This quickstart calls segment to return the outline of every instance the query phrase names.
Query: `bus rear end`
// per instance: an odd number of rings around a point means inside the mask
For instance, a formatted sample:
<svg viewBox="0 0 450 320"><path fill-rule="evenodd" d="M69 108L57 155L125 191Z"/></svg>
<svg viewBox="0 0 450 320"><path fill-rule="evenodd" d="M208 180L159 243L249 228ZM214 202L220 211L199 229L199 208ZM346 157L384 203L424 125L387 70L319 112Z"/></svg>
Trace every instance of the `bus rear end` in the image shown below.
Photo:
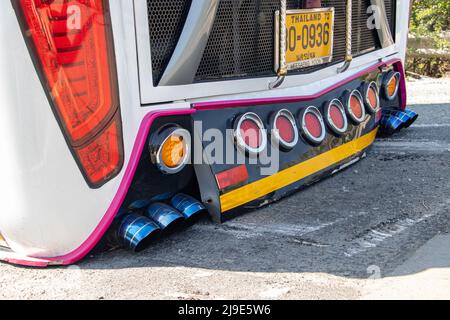
<svg viewBox="0 0 450 320"><path fill-rule="evenodd" d="M315 1L253 0L133 0L110 1L102 0L12 0L1 2L0 59L0 132L3 141L0 146L2 203L0 218L0 260L30 266L67 265L77 262L98 246L123 246L135 251L142 251L154 240L195 222L203 213L220 223L251 210L267 205L339 171L362 159L378 135L391 135L412 124L417 115L407 110L404 67L410 6L408 1L382 0Z"/></svg>

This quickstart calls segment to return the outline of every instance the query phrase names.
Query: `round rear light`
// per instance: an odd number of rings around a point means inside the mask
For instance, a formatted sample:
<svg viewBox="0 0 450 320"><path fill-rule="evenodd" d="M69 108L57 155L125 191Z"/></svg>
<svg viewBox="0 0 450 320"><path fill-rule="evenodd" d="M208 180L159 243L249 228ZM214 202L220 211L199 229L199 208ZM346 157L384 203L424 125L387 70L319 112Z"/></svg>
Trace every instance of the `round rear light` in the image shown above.
<svg viewBox="0 0 450 320"><path fill-rule="evenodd" d="M296 123L295 118L289 110L284 109L279 111L273 116L272 122L272 131L271 135L273 140L273 143L285 149L289 150L293 148L297 145L299 137L298 129Z"/></svg>
<svg viewBox="0 0 450 320"><path fill-rule="evenodd" d="M339 99L335 99L326 105L325 110L325 120L328 126L332 131L335 134L339 136L343 135L347 131L348 127L348 120L346 114L345 109L343 105Z"/></svg>
<svg viewBox="0 0 450 320"><path fill-rule="evenodd" d="M162 129L151 137L150 142L150 152L152 161L163 174L175 174L183 170L189 161L191 150L191 137L189 131L175 126Z"/></svg>
<svg viewBox="0 0 450 320"><path fill-rule="evenodd" d="M366 115L363 99L361 93L357 90L355 90L347 94L346 103L346 108L347 114L350 119L353 123L357 125L362 123L365 119Z"/></svg>
<svg viewBox="0 0 450 320"><path fill-rule="evenodd" d="M234 126L234 138L238 148L250 155L256 155L262 152L266 148L267 144L267 137L265 133L265 129L262 121L259 116L254 113L249 112L243 115L236 119Z"/></svg>
<svg viewBox="0 0 450 320"><path fill-rule="evenodd" d="M365 103L367 111L371 114L375 114L376 113L380 106L379 92L378 85L374 82L369 82L364 85L365 101Z"/></svg>
<svg viewBox="0 0 450 320"><path fill-rule="evenodd" d="M387 100L391 101L395 99L398 93L400 82L401 74L398 72L391 71L384 76L383 81L383 87L384 95Z"/></svg>
<svg viewBox="0 0 450 320"><path fill-rule="evenodd" d="M309 142L315 145L321 144L325 139L326 135L326 131L324 121L322 115L318 109L314 106L310 106L302 111L300 115L300 120L302 133L305 139Z"/></svg>

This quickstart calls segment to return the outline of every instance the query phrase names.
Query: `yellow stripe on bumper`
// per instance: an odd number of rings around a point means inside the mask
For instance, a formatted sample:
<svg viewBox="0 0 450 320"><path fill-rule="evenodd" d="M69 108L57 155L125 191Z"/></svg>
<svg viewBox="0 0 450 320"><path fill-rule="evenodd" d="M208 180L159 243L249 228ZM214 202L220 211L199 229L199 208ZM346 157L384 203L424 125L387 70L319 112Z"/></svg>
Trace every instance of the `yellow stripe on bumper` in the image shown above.
<svg viewBox="0 0 450 320"><path fill-rule="evenodd" d="M225 194L220 197L222 212L226 212L271 193L321 171L358 153L369 147L375 140L378 131L377 129L368 134L313 158L273 175L242 187Z"/></svg>

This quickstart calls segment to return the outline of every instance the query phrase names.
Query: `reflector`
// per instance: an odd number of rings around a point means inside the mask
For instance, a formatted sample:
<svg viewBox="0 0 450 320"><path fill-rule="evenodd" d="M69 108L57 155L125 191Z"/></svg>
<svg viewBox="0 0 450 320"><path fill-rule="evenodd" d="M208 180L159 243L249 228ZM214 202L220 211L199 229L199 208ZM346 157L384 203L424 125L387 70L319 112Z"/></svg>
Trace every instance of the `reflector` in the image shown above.
<svg viewBox="0 0 450 320"><path fill-rule="evenodd" d="M318 109L313 106L311 106L301 111L300 116L300 120L302 133L304 137L308 142L312 144L317 145L321 144L324 140L326 136L326 131L322 115Z"/></svg>
<svg viewBox="0 0 450 320"><path fill-rule="evenodd" d="M223 190L231 186L234 186L240 183L247 181L249 178L249 174L246 165L242 165L237 167L221 172L216 175L216 179L220 190Z"/></svg>

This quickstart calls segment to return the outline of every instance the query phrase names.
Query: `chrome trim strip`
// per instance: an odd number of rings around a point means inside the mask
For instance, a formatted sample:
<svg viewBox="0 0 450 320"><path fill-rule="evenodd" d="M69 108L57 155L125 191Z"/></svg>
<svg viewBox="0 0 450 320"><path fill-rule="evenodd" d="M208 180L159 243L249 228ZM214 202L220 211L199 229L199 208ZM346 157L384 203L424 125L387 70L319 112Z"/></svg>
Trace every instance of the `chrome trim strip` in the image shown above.
<svg viewBox="0 0 450 320"><path fill-rule="evenodd" d="M163 86L181 85L192 84L199 66L213 26L219 4L219 0L193 0L185 25L175 50L158 85Z"/></svg>

